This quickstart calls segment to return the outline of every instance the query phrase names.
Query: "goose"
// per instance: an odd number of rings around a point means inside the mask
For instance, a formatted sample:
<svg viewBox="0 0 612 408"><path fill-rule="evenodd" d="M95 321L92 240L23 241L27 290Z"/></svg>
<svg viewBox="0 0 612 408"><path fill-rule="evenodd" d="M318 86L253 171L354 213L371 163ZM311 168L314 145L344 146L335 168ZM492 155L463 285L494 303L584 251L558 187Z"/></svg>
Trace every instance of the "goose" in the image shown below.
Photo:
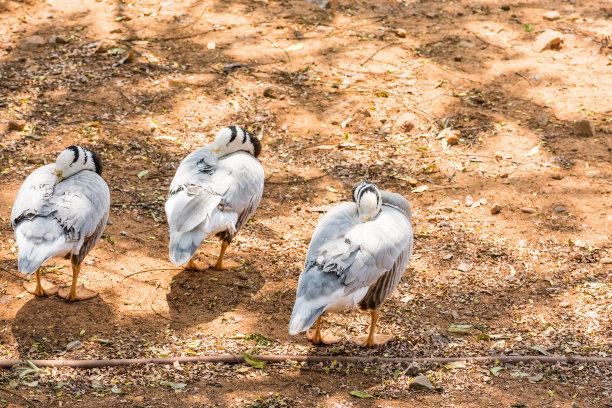
<svg viewBox="0 0 612 408"><path fill-rule="evenodd" d="M101 238L108 219L110 206L110 194L107 184L101 176L102 170L100 159L94 152L79 146L70 146L59 154L54 164L49 164L38 168L29 175L19 189L11 214L11 221L18 248L18 268L21 273L29 275L36 273L36 282L25 283L23 288L37 296L48 296L56 294L69 301L83 300L95 297L98 293L77 284L81 263ZM40 267L50 258L65 256L70 258L72 269L72 283L70 287L58 287L41 277Z"/></svg>
<svg viewBox="0 0 612 408"><path fill-rule="evenodd" d="M264 184L264 171L257 158L261 151L260 141L251 133L238 126L230 126L219 130L212 144L197 149L188 155L181 163L172 181L165 209L170 230L169 256L172 264L193 270L205 270L209 264L196 263L197 251L205 239L213 235L218 237L222 242L220 254L213 268L217 269L231 269L240 265L232 261L223 263L223 258L226 250L237 233L247 222L256 209L262 197Z"/></svg>
<svg viewBox="0 0 612 408"><path fill-rule="evenodd" d="M296 298L289 325L289 334L295 335L308 329L306 337L314 343L332 344L339 342L339 338L321 330L321 319L324 312L330 312L357 306L371 313L371 322L368 335L352 339L356 344L366 347L386 344L393 337L389 335L375 334L376 325L380 315L381 306L398 284L405 270L411 255L413 243L410 203L403 196L391 192L380 191L374 183L364 182L353 188L353 202L342 203L334 207L321 218L314 231L306 257L304 268L299 278ZM309 329L314 323L315 329Z"/></svg>

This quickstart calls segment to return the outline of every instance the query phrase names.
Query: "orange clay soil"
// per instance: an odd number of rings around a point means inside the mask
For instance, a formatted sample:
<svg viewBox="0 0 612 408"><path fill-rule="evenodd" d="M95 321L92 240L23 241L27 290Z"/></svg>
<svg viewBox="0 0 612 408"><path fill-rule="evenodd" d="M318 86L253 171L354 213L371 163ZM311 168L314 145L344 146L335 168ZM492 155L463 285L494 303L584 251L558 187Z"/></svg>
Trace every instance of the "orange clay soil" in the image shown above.
<svg viewBox="0 0 612 408"><path fill-rule="evenodd" d="M611 200L612 50L606 37L612 34L612 7L605 0L497 1L361 1L331 0L325 10L304 0L102 1L49 0L0 1L0 280L0 358L128 358L239 353L256 347L256 353L412 357L508 354L612 355ZM0 371L0 406L269 407L294 406L604 407L612 403L612 368L604 365L473 364L402 366L286 363L257 367L208 364L95 369L46 369L19 377L19 370ZM413 207L416 246L408 270L381 314L379 330L397 336L385 346L365 351L348 340L367 332L370 315L354 311L325 315L323 327L343 339L339 344L313 347L302 335L289 337L287 328L299 275L312 231L325 209L347 199L354 183L365 179L408 197ZM71 305L56 296L38 299L23 290L10 223L11 205L24 178L38 166L52 162L62 149L77 142L101 154L113 205L105 237L83 263L81 281L101 296ZM188 152L211 141L216 130L230 124L246 125L262 138L266 186L260 208L228 249L228 258L243 264L236 270L193 272L174 267L167 258L168 229L162 205L175 169ZM58 285L71 282L69 262L60 259L47 263L43 276ZM564 40L559 49L534 50L537 37L549 28ZM408 386L418 373L428 376L437 389L423 392ZM214 238L205 244L200 259L213 261L221 247ZM366 392L376 399L352 396L354 390Z"/></svg>

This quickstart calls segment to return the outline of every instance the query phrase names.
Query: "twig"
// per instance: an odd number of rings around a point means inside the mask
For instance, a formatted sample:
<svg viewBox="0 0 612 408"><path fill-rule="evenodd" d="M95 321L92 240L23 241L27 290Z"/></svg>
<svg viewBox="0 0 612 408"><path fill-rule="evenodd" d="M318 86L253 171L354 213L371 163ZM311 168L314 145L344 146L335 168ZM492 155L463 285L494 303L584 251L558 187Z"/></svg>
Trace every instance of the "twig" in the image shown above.
<svg viewBox="0 0 612 408"><path fill-rule="evenodd" d="M362 61L360 65L362 66L364 65L369 61L378 53L384 49L391 46L401 44L401 42L394 42L386 44L379 48L367 58L366 59Z"/></svg>
<svg viewBox="0 0 612 408"><path fill-rule="evenodd" d="M524 79L528 82L530 86L533 86L531 81L527 77L522 74L518 72L515 72L515 74Z"/></svg>
<svg viewBox="0 0 612 408"><path fill-rule="evenodd" d="M138 105L135 103L122 92L119 88L115 88L116 91L127 101L128 101L131 105L136 106Z"/></svg>
<svg viewBox="0 0 612 408"><path fill-rule="evenodd" d="M434 66L439 69L448 73L461 79L471 82L477 82L475 81L457 74L440 66L433 64L426 64L424 65L428 67L430 66Z"/></svg>
<svg viewBox="0 0 612 408"><path fill-rule="evenodd" d="M508 356L504 355L490 356L433 357L401 358L387 358L363 356L320 356L298 355L252 355L257 359L270 362L283 363L289 361L294 361L312 363L326 363L331 362L373 364L408 364L416 362L421 363L437 363L444 364L459 361L465 361L474 363L525 362L536 362L550 364L599 363L612 364L612 357L591 357L554 355L550 356L531 355L521 356ZM139 364L151 364L196 363L208 362L213 363L240 364L245 362L243 355L209 355L205 356L185 357L150 358L91 360L29 360L38 367L65 367L88 368L124 366ZM0 360L0 368L10 368L18 364L25 364L25 360Z"/></svg>
<svg viewBox="0 0 612 408"><path fill-rule="evenodd" d="M151 300L150 307L153 312L157 315L167 320L172 321L174 320L170 318L165 316L159 312L154 309L153 304L154 300L154 296L157 290L160 286L162 284L158 283L155 288L151 296ZM0 360L0 368L2 362Z"/></svg>
<svg viewBox="0 0 612 408"><path fill-rule="evenodd" d="M151 269L139 271L129 274L122 278L120 282L133 276L143 273L156 271L175 270L183 270L183 268L160 268L156 269Z"/></svg>
<svg viewBox="0 0 612 408"><path fill-rule="evenodd" d="M97 105L98 104L96 101L90 100L86 100L75 98L67 97L66 100L71 101L84 103L88 103L93 105Z"/></svg>
<svg viewBox="0 0 612 408"><path fill-rule="evenodd" d="M478 36L479 35L474 34L475 38L476 38L486 44L500 49L505 49L504 47L491 43Z"/></svg>

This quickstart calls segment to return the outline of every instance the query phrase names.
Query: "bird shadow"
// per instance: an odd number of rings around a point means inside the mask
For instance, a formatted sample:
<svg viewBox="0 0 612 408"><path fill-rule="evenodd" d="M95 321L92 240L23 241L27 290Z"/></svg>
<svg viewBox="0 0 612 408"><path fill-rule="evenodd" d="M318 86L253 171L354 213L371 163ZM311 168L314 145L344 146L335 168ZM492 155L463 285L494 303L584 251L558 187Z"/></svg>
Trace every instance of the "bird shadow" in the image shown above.
<svg viewBox="0 0 612 408"><path fill-rule="evenodd" d="M64 352L67 344L77 339L108 339L114 335L111 325L101 323L113 320L113 314L107 303L99 296L85 301L73 302L68 302L56 296L49 297L36 297L28 301L17 313L12 324L12 334L18 345L19 354L21 358L50 358Z"/></svg>
<svg viewBox="0 0 612 408"><path fill-rule="evenodd" d="M235 269L221 270L210 268L201 271L193 270L183 270L173 277L170 287L170 291L166 294L166 298L172 323L175 328L205 324L218 318L227 312L235 310L242 305L247 308L251 298L265 285L265 279L256 266L246 264Z"/></svg>

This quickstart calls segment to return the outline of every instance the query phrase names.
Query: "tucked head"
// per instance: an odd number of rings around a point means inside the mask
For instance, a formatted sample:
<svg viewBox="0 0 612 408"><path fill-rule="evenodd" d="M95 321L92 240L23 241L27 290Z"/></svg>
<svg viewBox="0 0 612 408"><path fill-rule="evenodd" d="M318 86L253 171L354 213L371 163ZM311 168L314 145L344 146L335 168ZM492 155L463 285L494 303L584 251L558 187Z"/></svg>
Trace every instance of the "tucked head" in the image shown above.
<svg viewBox="0 0 612 408"><path fill-rule="evenodd" d="M102 170L101 163L99 157L93 152L78 146L70 146L62 151L56 159L55 168L55 174L58 178L57 182L59 182L82 170L92 170L101 176Z"/></svg>
<svg viewBox="0 0 612 408"><path fill-rule="evenodd" d="M261 143L254 135L238 126L230 126L219 130L212 145L212 150L219 157L238 151L245 151L257 158L261 151Z"/></svg>
<svg viewBox="0 0 612 408"><path fill-rule="evenodd" d="M353 199L357 205L357 209L360 219L364 222L372 220L380 211L382 202L380 192L375 184L368 182L363 182L354 187L353 192Z"/></svg>

